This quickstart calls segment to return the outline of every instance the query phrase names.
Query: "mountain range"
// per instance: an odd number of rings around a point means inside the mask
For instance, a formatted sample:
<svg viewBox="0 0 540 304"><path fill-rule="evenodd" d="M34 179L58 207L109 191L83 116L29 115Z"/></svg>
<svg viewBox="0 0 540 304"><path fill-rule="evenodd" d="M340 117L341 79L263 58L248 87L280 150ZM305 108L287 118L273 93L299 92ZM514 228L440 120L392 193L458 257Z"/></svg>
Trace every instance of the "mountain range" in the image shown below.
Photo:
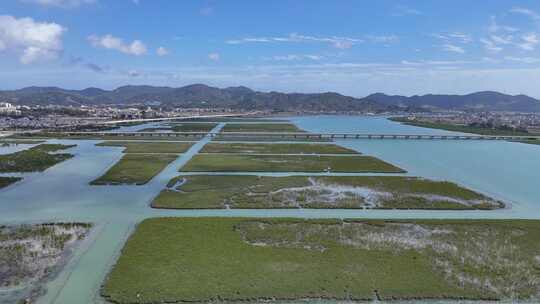
<svg viewBox="0 0 540 304"><path fill-rule="evenodd" d="M307 94L303 93L262 92L242 86L223 88L218 88L200 84L194 84L178 88L149 86L125 86L112 90L105 90L97 88L89 88L81 90L68 90L56 87L31 87L15 90L0 91L0 102L8 102L18 105L60 105L65 106L114 104L119 105L159 105L163 107L228 107L238 109L250 109L284 111L299 111L342 112L351 111L374 112L406 110L416 111L447 110L511 111L522 112L540 112L540 101L525 95L510 95L489 91L479 92L466 95L435 95L431 94L410 96L389 95L378 93L361 98L350 97L333 92Z"/></svg>

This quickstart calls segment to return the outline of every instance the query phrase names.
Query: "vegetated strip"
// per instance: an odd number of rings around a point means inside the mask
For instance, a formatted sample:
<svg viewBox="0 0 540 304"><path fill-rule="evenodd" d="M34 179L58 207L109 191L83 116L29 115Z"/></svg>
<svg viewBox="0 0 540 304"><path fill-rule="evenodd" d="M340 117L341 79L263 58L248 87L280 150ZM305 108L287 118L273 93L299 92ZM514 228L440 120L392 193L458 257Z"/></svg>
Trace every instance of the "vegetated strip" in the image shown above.
<svg viewBox="0 0 540 304"><path fill-rule="evenodd" d="M22 178L16 177L0 177L0 189L4 188L13 184L21 180L22 180Z"/></svg>
<svg viewBox="0 0 540 304"><path fill-rule="evenodd" d="M177 159L178 155L170 154L125 154L120 161L111 168L101 177L91 182L92 185L114 185L129 184L142 185L147 183L173 161Z"/></svg>
<svg viewBox="0 0 540 304"><path fill-rule="evenodd" d="M116 147L125 147L124 153L183 153L187 151L193 144L193 142L143 142L121 141L108 141L101 143L97 144L97 146Z"/></svg>
<svg viewBox="0 0 540 304"><path fill-rule="evenodd" d="M200 154L195 156L180 170L186 172L295 172L350 172L355 173L359 172L380 173L405 173L404 170L376 158L369 156L336 156L314 155L242 155L220 154Z"/></svg>
<svg viewBox="0 0 540 304"><path fill-rule="evenodd" d="M65 265L74 249L88 234L92 224L78 223L56 223L52 224L25 225L15 226L0 226L0 287L2 291L0 295L0 303L34 303L37 297L43 294L46 281L50 280Z"/></svg>
<svg viewBox="0 0 540 304"><path fill-rule="evenodd" d="M47 144L42 144L26 150L4 155L0 155L0 172L30 172L43 171L63 161L73 157L73 155L68 153L51 153L77 146L75 145Z"/></svg>
<svg viewBox="0 0 540 304"><path fill-rule="evenodd" d="M152 207L167 209L266 209L307 208L330 209L334 208L349 209L395 209L468 210L478 209L487 210L503 208L503 203L450 182L436 181L413 177L387 176L325 177L307 177L303 176L279 177L200 175L180 176L171 180L168 185L152 202Z"/></svg>
<svg viewBox="0 0 540 304"><path fill-rule="evenodd" d="M298 143L305 142L309 143L312 142L320 142L324 143L329 142L333 142L332 138L315 137L317 136L308 137L302 136L296 137L288 135L278 136L267 136L257 135L241 136L237 135L220 133L212 138L212 142L300 142Z"/></svg>
<svg viewBox="0 0 540 304"><path fill-rule="evenodd" d="M220 218L159 218L144 220L137 228L126 244L119 259L104 283L101 293L106 299L115 303L158 303L322 299L350 301L442 299L503 300L539 300L540 281L539 274L540 222L520 220L410 220L396 221L374 220L331 220Z"/></svg>
<svg viewBox="0 0 540 304"><path fill-rule="evenodd" d="M188 141L197 140L204 136L204 134L176 134L162 133L158 135L148 135L144 133L137 134L135 131L133 135L106 135L100 136L91 134L75 135L68 135L67 133L57 132L52 133L46 132L48 133L41 133L23 134L11 137L9 138L18 139L44 139L42 140L51 139L62 139L85 140L105 140L142 141Z"/></svg>
<svg viewBox="0 0 540 304"><path fill-rule="evenodd" d="M210 143L205 145L201 152L204 153L231 153L250 154L250 153L257 154L359 154L357 151L339 146L334 144L320 144L298 143L288 143L284 144L282 143L268 144L260 143L262 144L246 143Z"/></svg>
<svg viewBox="0 0 540 304"><path fill-rule="evenodd" d="M403 117L388 118L390 120L408 125L427 128L444 130L458 132L476 134L482 135L503 136L527 136L534 135L526 131L516 130L507 127L505 128L489 128L480 126L466 125L461 125L446 123L438 123L423 121L413 120Z"/></svg>
<svg viewBox="0 0 540 304"><path fill-rule="evenodd" d="M256 123L258 124L251 123L247 124L237 123L227 123L222 130L222 132L306 132L293 124L283 123Z"/></svg>
<svg viewBox="0 0 540 304"><path fill-rule="evenodd" d="M217 123L195 123L191 122L193 123L179 123L171 124L171 130L174 132L208 132L215 128L217 125Z"/></svg>

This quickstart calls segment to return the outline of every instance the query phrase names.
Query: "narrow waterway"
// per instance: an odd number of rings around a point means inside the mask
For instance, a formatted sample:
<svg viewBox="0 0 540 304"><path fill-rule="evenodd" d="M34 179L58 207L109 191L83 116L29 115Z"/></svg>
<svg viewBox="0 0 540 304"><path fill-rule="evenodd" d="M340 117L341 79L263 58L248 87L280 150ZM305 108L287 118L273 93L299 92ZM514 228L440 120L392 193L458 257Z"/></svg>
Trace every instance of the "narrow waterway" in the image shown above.
<svg viewBox="0 0 540 304"><path fill-rule="evenodd" d="M373 155L406 169L412 175L452 181L511 203L511 208L493 211L335 210L182 210L174 211L150 209L148 204L162 190L170 179L178 175L178 169L212 139L204 137L147 184L142 186L90 186L89 182L102 175L122 157L122 147L95 147L96 140L53 140L54 143L77 144L77 147L68 150L74 157L42 173L25 174L23 181L0 191L0 224L35 223L58 221L94 222L96 227L93 237L76 252L75 256L56 279L47 285L49 292L39 303L100 303L99 289L106 275L131 231L144 218L160 216L243 216L247 217L378 218L517 218L540 219L540 170L540 146L498 141L360 140L338 140L338 144L351 148L368 155ZM355 132L429 134L452 133L401 125L379 117L320 116L316 117L295 117L291 118L299 127L312 132ZM281 172L264 174L277 176L296 175L306 175L302 173ZM135 132L149 125L130 126ZM218 131L224 126L220 123L214 131ZM5 151L0 146L0 154Z"/></svg>

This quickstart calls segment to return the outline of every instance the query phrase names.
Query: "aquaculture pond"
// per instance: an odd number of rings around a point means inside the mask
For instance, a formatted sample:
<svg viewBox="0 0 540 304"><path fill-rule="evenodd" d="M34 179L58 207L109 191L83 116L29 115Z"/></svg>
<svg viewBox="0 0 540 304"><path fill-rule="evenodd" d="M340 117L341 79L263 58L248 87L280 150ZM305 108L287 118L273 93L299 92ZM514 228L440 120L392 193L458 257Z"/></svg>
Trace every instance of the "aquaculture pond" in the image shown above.
<svg viewBox="0 0 540 304"><path fill-rule="evenodd" d="M89 183L102 176L124 156L122 146L96 146L100 140L50 140L46 143L73 145L77 146L68 150L72 157L42 172L20 174L23 180L0 190L0 224L8 225L62 222L93 223L93 227L89 235L73 254L62 271L47 284L47 293L39 299L39 303L103 303L104 299L100 295L100 289L111 267L115 263L124 244L136 225L146 218L169 216L176 217L287 217L312 218L472 219L540 219L540 170L540 146L500 141L384 140L335 140L339 145L383 160L407 171L406 176L416 176L439 180L446 180L507 203L506 208L497 210L472 210L468 211L426 210L274 209L246 210L242 209L176 210L151 209L150 204L171 179L182 173L177 171L184 165L212 139L205 137L197 142L173 161L145 185L93 186ZM298 127L309 132L338 132L428 134L452 134L446 131L425 129L392 122L382 117L323 116L288 118ZM121 130L135 131L160 125L153 123L144 125L125 127ZM288 176L287 172L271 173L265 172L267 176ZM0 154L9 154L8 147L0 147ZM213 131L220 131L226 123L219 123ZM246 172L236 174L259 174ZM302 175L301 171L293 175ZM333 175L323 173L317 175Z"/></svg>

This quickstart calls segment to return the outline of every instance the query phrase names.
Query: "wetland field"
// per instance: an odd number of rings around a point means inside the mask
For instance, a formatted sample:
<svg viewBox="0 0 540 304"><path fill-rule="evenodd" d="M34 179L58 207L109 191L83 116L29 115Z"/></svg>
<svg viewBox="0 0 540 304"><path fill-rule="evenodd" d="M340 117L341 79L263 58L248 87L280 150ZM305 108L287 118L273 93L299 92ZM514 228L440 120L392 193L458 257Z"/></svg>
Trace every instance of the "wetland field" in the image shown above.
<svg viewBox="0 0 540 304"><path fill-rule="evenodd" d="M275 119L222 118L126 125L110 132L134 132L132 137L104 133L100 136L65 136L60 133L38 133L4 139L0 144L0 303L70 304L223 302L240 303L325 302L432 303L439 300L456 304L468 300L495 303L537 303L540 299L540 190L536 185L539 178L540 146L500 141L447 141L334 139L279 137L279 133L302 132L309 133L454 134L449 131L422 128L391 121L384 117L338 116L312 116ZM202 132L199 136L168 137L169 132ZM240 132L238 137L206 135L202 133ZM145 134L149 132L163 132L154 137ZM252 135L258 133L272 133L277 136Z"/></svg>

